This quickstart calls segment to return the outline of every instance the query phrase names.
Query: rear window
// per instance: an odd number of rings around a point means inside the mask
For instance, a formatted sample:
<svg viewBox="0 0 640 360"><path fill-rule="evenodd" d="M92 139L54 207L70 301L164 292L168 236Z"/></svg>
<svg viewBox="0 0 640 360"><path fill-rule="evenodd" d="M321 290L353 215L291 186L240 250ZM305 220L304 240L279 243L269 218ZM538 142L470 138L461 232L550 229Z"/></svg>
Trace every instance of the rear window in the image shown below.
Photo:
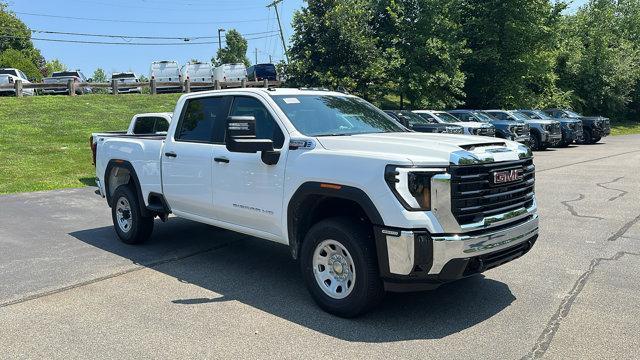
<svg viewBox="0 0 640 360"><path fill-rule="evenodd" d="M0 69L0 75L9 75L18 76L15 70L9 69Z"/></svg>
<svg viewBox="0 0 640 360"><path fill-rule="evenodd" d="M166 132L169 126L169 122L165 118L159 117L139 117L136 121L133 131L134 134L154 134L160 132Z"/></svg>
<svg viewBox="0 0 640 360"><path fill-rule="evenodd" d="M198 98L189 100L178 125L178 129L176 133L176 140L190 142L217 143L222 143L224 140L224 133L226 120L230 103L231 97L227 96L220 96L216 97Z"/></svg>
<svg viewBox="0 0 640 360"><path fill-rule="evenodd" d="M79 73L78 72L74 72L67 71L63 72L54 72L52 75L52 77L66 77L75 76L79 77Z"/></svg>

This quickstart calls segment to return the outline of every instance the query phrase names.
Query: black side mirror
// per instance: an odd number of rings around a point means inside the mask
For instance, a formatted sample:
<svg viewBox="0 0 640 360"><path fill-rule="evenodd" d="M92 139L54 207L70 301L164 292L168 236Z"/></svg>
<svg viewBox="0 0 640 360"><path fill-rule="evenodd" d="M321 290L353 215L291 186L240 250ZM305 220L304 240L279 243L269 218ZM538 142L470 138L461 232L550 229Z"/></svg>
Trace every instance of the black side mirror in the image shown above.
<svg viewBox="0 0 640 360"><path fill-rule="evenodd" d="M247 153L253 153L262 152L261 157L262 161L268 165L273 165L277 163L279 158L280 152L273 149L273 141L269 139L256 139L256 121L254 116L231 116L227 118L226 129L226 147L230 152Z"/></svg>

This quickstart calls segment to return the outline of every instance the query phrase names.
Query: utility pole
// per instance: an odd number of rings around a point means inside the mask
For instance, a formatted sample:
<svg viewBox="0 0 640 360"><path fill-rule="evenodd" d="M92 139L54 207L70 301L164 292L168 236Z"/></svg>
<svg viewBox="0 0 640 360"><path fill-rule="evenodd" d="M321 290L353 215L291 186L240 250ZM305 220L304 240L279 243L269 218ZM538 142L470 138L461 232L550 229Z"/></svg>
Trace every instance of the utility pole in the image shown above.
<svg viewBox="0 0 640 360"><path fill-rule="evenodd" d="M219 43L218 41L219 46L219 50L221 50L221 43L222 45L221 36L221 32L227 31L224 29L220 28L218 29L218 33Z"/></svg>
<svg viewBox="0 0 640 360"><path fill-rule="evenodd" d="M258 48L255 48L255 61L254 65L258 64Z"/></svg>
<svg viewBox="0 0 640 360"><path fill-rule="evenodd" d="M266 7L274 7L275 10L278 23L280 35L282 43L284 54L287 60L287 63L289 63L288 51L287 50L280 19L277 5L283 1L284 0L275 0Z"/></svg>
<svg viewBox="0 0 640 360"><path fill-rule="evenodd" d="M273 55L269 54L269 63L272 64L273 63L272 60L272 56Z"/></svg>

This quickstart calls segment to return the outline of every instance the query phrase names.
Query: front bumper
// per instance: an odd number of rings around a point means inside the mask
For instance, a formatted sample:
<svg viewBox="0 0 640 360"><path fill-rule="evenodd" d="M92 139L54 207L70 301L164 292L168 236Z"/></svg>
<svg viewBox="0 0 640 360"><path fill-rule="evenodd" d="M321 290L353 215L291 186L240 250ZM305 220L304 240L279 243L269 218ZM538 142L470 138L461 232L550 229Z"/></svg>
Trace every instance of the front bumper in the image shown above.
<svg viewBox="0 0 640 360"><path fill-rule="evenodd" d="M548 145L554 146L559 144L562 140L562 135L561 133L557 134L552 134L547 132L543 134L542 140L543 144Z"/></svg>
<svg viewBox="0 0 640 360"><path fill-rule="evenodd" d="M443 234L431 235L425 231L418 231L390 229L380 227L375 229L380 271L387 291L401 292L433 289L445 283L483 272L523 256L531 249L538 236L538 215L534 214L513 225L486 232L463 234Z"/></svg>
<svg viewBox="0 0 640 360"><path fill-rule="evenodd" d="M605 137L609 135L610 135L611 129L610 131L610 127L593 127L592 130L593 136L598 137Z"/></svg>

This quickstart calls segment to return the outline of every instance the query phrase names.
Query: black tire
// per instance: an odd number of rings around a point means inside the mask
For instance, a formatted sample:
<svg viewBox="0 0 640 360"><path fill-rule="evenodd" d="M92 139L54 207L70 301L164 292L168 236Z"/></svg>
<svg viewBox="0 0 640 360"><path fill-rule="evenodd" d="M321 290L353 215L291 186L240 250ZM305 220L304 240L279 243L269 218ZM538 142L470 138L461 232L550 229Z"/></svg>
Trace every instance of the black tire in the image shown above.
<svg viewBox="0 0 640 360"><path fill-rule="evenodd" d="M595 144L599 142L602 138L603 137L594 137L592 140L592 144Z"/></svg>
<svg viewBox="0 0 640 360"><path fill-rule="evenodd" d="M590 130L586 128L583 131L583 138L582 143L587 144L593 144L593 136L591 130Z"/></svg>
<svg viewBox="0 0 640 360"><path fill-rule="evenodd" d="M531 133L530 137L531 139L531 149L535 151L538 151L543 150L542 143L542 142L539 135L535 133Z"/></svg>
<svg viewBox="0 0 640 360"><path fill-rule="evenodd" d="M568 142L563 140L563 142L562 140L558 146L560 146L558 147L564 148L568 147L571 143L572 142Z"/></svg>
<svg viewBox="0 0 640 360"><path fill-rule="evenodd" d="M318 306L327 312L341 317L350 318L363 314L378 305L384 295L384 288L379 273L374 238L370 227L351 218L345 217L335 217L318 222L308 232L303 242L300 254L300 264L304 280L311 295ZM355 279L352 290L345 298L336 299L328 295L320 286L314 275L313 260L315 250L324 240L334 240L343 246L351 256L353 263Z"/></svg>
<svg viewBox="0 0 640 360"><path fill-rule="evenodd" d="M121 185L115 191L113 197L113 203L111 208L112 212L112 219L114 226L116 232L121 241L127 244L139 244L148 240L152 233L154 224L154 217L150 216L142 216L140 209L140 205L136 193L127 185ZM121 226L118 221L119 215L125 218L131 219L130 225ZM122 207L127 208L127 203L129 210L123 212Z"/></svg>

